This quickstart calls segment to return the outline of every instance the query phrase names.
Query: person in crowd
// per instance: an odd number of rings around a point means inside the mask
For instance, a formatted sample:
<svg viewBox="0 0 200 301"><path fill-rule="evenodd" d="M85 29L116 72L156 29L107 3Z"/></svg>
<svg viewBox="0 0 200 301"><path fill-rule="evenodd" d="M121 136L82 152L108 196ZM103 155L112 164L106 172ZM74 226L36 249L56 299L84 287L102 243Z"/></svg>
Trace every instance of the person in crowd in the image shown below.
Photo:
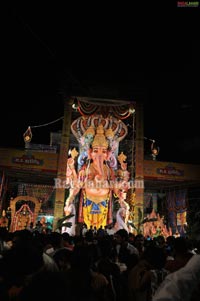
<svg viewBox="0 0 200 301"><path fill-rule="evenodd" d="M188 243L187 239L183 237L177 237L176 239L175 237L173 248L173 254L174 260L167 260L166 262L165 269L169 271L169 272L173 272L181 268L186 265L186 264L192 256L193 255L190 251L189 253Z"/></svg>
<svg viewBox="0 0 200 301"><path fill-rule="evenodd" d="M154 294L160 284L165 278L168 273L164 268L166 260L166 256L163 250L155 245L152 240L152 244L148 246L145 250L143 254L140 258L138 263L132 268L128 276L128 300L141 301L151 301Z"/></svg>
<svg viewBox="0 0 200 301"><path fill-rule="evenodd" d="M193 255L189 260L184 267L181 268L174 272L167 275L165 279L156 291L153 297L152 301L177 301L181 300L182 301L199 300L200 275L200 255Z"/></svg>

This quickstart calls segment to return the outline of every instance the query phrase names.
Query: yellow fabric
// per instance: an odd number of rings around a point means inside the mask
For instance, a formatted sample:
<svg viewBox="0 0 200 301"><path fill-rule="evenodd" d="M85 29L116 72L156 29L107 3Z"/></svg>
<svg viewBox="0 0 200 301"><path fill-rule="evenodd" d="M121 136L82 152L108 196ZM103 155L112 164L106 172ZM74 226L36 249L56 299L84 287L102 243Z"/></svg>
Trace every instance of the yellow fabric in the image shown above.
<svg viewBox="0 0 200 301"><path fill-rule="evenodd" d="M99 195L93 196L95 195L89 195L91 194L87 193L87 199L88 199L95 203L96 204L98 204L103 201L107 199L108 197L108 193L107 193L104 195Z"/></svg>
<svg viewBox="0 0 200 301"><path fill-rule="evenodd" d="M103 205L99 204L99 207L101 211L101 213L95 213L97 214L92 213L92 214L90 213L92 209L92 205L93 205L92 203L88 206L83 207L83 211L84 221L87 226L87 227L89 230L91 226L94 227L96 227L96 229L100 228L100 226L104 227L107 225L107 221L108 207L104 207Z"/></svg>

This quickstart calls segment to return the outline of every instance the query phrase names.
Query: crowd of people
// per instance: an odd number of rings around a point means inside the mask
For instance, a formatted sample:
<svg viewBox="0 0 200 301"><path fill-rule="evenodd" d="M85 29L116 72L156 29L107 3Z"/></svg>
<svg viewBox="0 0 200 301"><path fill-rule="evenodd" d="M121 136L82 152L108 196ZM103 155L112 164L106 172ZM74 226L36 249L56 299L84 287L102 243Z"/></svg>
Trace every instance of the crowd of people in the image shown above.
<svg viewBox="0 0 200 301"><path fill-rule="evenodd" d="M111 236L104 230L94 231L94 229L86 229L77 236L71 236L67 233L56 232L52 231L47 233L27 229L13 232L8 232L7 228L0 228L0 300L11 301L35 300L40 298L61 300L118 301L124 300L131 301L191 300L195 301L199 298L200 286L200 246L199 241L192 240L186 237L178 237L170 236L166 239L162 236L147 239L141 234L136 235L129 233L124 229L120 229Z"/></svg>

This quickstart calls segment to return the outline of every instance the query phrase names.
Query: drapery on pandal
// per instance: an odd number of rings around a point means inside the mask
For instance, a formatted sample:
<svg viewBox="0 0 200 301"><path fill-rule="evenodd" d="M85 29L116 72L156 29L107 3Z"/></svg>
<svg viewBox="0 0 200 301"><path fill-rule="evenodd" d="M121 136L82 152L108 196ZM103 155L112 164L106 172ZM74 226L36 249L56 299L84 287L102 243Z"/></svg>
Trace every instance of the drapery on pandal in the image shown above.
<svg viewBox="0 0 200 301"><path fill-rule="evenodd" d="M118 224L116 228L127 228L127 218L129 210L129 206L126 202L126 193L129 188L129 173L127 169L127 164L125 163L126 157L123 153L118 156L118 152L119 142L123 140L128 131L126 125L115 117L109 116L105 118L100 115L85 117L80 117L73 122L71 126L72 132L79 142L79 153L74 149L71 153L71 157L67 159L66 182L69 188L69 194L64 208L67 208L73 203L76 196L79 192L79 199L78 222L86 223L88 230L91 226L96 228L105 227L113 222L113 204L114 198L119 199L119 204L122 214L118 214Z"/></svg>

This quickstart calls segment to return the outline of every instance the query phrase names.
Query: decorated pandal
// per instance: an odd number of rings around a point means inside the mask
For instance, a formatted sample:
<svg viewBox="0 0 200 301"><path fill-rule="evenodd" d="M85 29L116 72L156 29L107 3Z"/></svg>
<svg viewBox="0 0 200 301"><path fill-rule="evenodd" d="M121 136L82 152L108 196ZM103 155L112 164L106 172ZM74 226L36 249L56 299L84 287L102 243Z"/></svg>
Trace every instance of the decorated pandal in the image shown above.
<svg viewBox="0 0 200 301"><path fill-rule="evenodd" d="M113 233L120 229L124 229L130 232L135 232L134 225L134 209L135 195L131 186L130 175L129 171L127 170L126 155L122 153L118 155L119 144L125 137L127 133L127 126L120 120L111 116L104 118L100 115L90 117L80 117L73 122L71 126L72 132L79 143L79 152L74 148L71 152L67 161L66 176L66 181L69 193L65 204L64 211L66 215L74 215L71 228L63 227L62 232L74 233L76 220L79 223L84 223L88 229L93 228L99 229L100 227L104 228L112 225ZM143 224L145 236L154 236L159 235L169 236L171 233L164 224L161 218L154 211ZM75 208L78 200L78 211ZM119 208L115 211L116 202Z"/></svg>
<svg viewBox="0 0 200 301"><path fill-rule="evenodd" d="M81 117L73 122L71 128L74 135L77 139L80 145L79 152L72 150L67 162L66 181L69 188L69 195L66 201L64 211L70 214L70 206L74 213L74 208L73 204L77 195L79 195L79 205L77 221L86 224L88 229L92 227L103 228L113 223L113 204L117 199L120 207L116 217L116 229L121 227L123 228L127 227L127 221L129 210L129 205L125 200L127 192L129 188L129 180L130 176L127 169L126 156L122 153L118 155L119 142L123 140L127 133L127 128L125 124L113 117L102 118L100 115L86 118Z"/></svg>
<svg viewBox="0 0 200 301"><path fill-rule="evenodd" d="M28 228L30 225L34 220L33 213L30 208L27 204L24 204L15 212L14 217L12 223L12 230L13 232L18 230L22 230Z"/></svg>
<svg viewBox="0 0 200 301"><path fill-rule="evenodd" d="M4 227L6 228L11 232L17 231L19 230L30 229L30 227L35 227L38 219L41 206L41 204L40 200L34 197L26 195L21 195L14 198L12 198L11 197L9 206L6 211L4 209L0 218L0 227Z"/></svg>

